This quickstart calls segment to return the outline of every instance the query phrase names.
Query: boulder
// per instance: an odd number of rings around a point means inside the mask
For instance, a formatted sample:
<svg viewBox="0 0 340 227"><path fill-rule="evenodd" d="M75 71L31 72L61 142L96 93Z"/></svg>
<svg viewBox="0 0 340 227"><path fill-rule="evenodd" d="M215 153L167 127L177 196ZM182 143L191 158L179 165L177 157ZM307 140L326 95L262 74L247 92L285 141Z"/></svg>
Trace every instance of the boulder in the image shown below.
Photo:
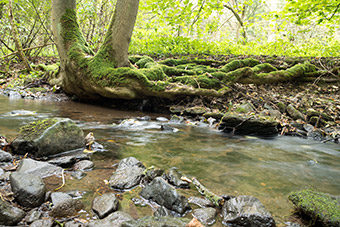
<svg viewBox="0 0 340 227"><path fill-rule="evenodd" d="M78 161L87 160L89 160L89 156L86 154L77 154L73 155L69 155L60 157L58 157L48 160L48 163L59 166L65 168L70 167Z"/></svg>
<svg viewBox="0 0 340 227"><path fill-rule="evenodd" d="M144 187L140 193L140 195L146 199L151 200L168 209L176 212L180 214L184 214L190 207L186 198L178 193L174 187L167 183L164 179L160 177L156 177L150 184Z"/></svg>
<svg viewBox="0 0 340 227"><path fill-rule="evenodd" d="M97 214L100 219L104 218L109 214L117 210L118 208L118 200L115 195L114 193L107 193L100 196L94 198L92 205L92 210Z"/></svg>
<svg viewBox="0 0 340 227"><path fill-rule="evenodd" d="M214 208L199 208L201 209L196 209L194 210L192 215L203 224L206 225L210 225L214 224L215 221L216 211Z"/></svg>
<svg viewBox="0 0 340 227"><path fill-rule="evenodd" d="M174 167L170 169L167 175L168 182L173 185L179 188L190 188L189 182L181 180L182 175L178 170L176 167Z"/></svg>
<svg viewBox="0 0 340 227"><path fill-rule="evenodd" d="M293 120L297 120L299 119L304 120L304 118L303 114L299 111L291 104L288 105L286 110L290 117L292 117Z"/></svg>
<svg viewBox="0 0 340 227"><path fill-rule="evenodd" d="M163 206L161 206L154 212L154 216L156 217L165 216L174 216L172 212L173 211L171 211Z"/></svg>
<svg viewBox="0 0 340 227"><path fill-rule="evenodd" d="M4 201L3 202L0 198L0 225L11 225L9 226L15 225L21 221L25 216L25 212L22 210L11 205Z"/></svg>
<svg viewBox="0 0 340 227"><path fill-rule="evenodd" d="M84 206L82 202L80 200L74 199L70 198L72 199L68 199L60 201L60 202L53 206L49 214L52 217L57 217L59 218L73 216L77 214Z"/></svg>
<svg viewBox="0 0 340 227"><path fill-rule="evenodd" d="M147 226L158 227L184 227L191 221L188 219L184 218L180 218L165 216L158 217L150 216L145 216L145 217L135 220L128 221L123 223L120 227L143 227Z"/></svg>
<svg viewBox="0 0 340 227"><path fill-rule="evenodd" d="M251 103L244 103L240 105L239 105L236 110L236 112L242 113L246 113L255 111L255 108L253 104Z"/></svg>
<svg viewBox="0 0 340 227"><path fill-rule="evenodd" d="M62 203L67 200L70 199L72 199L72 197L66 193L60 192L54 192L52 193L51 194L51 200L53 205L56 206L61 203Z"/></svg>
<svg viewBox="0 0 340 227"><path fill-rule="evenodd" d="M116 171L111 177L109 181L110 186L115 189L123 190L125 189L129 189L139 184L144 174L145 168L143 164L135 158L134 157L131 157L121 160Z"/></svg>
<svg viewBox="0 0 340 227"><path fill-rule="evenodd" d="M62 168L48 163L39 161L34 161L36 160L26 158L26 159L21 160L19 165L17 169L17 172L21 173L25 173L34 175L39 176L43 178L53 175L60 175L62 172Z"/></svg>
<svg viewBox="0 0 340 227"><path fill-rule="evenodd" d="M83 160L81 161L80 161L74 164L73 169L77 171L78 170L83 171L87 171L93 169L94 165L94 163L92 161L88 160Z"/></svg>
<svg viewBox="0 0 340 227"><path fill-rule="evenodd" d="M289 198L294 204L301 213L311 218L311 220L322 223L322 226L327 226L331 227L340 226L340 196L333 196L329 194L325 193L319 192L313 189L306 189L301 191L290 193Z"/></svg>
<svg viewBox="0 0 340 227"><path fill-rule="evenodd" d="M36 208L28 212L24 220L27 224L30 224L35 221L39 219L40 219L41 215L42 217L42 212L38 210L40 209Z"/></svg>
<svg viewBox="0 0 340 227"><path fill-rule="evenodd" d="M278 134L278 122L277 122L271 118L267 117L255 116L244 116L232 114L225 114L219 127L219 129L227 133L232 133L242 135L246 135L265 136L263 137L270 136L274 136Z"/></svg>
<svg viewBox="0 0 340 227"><path fill-rule="evenodd" d="M12 156L11 154L0 149L0 162L8 162L12 161Z"/></svg>
<svg viewBox="0 0 340 227"><path fill-rule="evenodd" d="M37 157L49 156L79 148L84 147L84 134L82 130L70 119L66 118L52 118L33 122L21 128L19 136L12 142L12 149L14 153L23 155L27 153L31 154Z"/></svg>
<svg viewBox="0 0 340 227"><path fill-rule="evenodd" d="M29 227L52 227L54 222L55 221L51 218L47 218L49 219L41 219L34 221L31 225L30 223Z"/></svg>
<svg viewBox="0 0 340 227"><path fill-rule="evenodd" d="M202 208L210 207L214 207L214 204L209 200L205 198L193 197L189 197L188 202L196 205Z"/></svg>
<svg viewBox="0 0 340 227"><path fill-rule="evenodd" d="M44 183L41 178L41 177L35 175L15 172L10 175L10 182L13 193L16 200L20 205L27 207L37 207L41 205L44 201L45 200L46 188Z"/></svg>
<svg viewBox="0 0 340 227"><path fill-rule="evenodd" d="M275 222L271 215L257 198L250 196L236 196L238 197L231 198L224 203L222 210L223 220L223 224L230 226L241 226L262 227L275 227Z"/></svg>
<svg viewBox="0 0 340 227"><path fill-rule="evenodd" d="M128 214L124 212L120 211L116 211L105 218L100 220L90 221L87 226L90 227L121 227L123 223L134 219Z"/></svg>

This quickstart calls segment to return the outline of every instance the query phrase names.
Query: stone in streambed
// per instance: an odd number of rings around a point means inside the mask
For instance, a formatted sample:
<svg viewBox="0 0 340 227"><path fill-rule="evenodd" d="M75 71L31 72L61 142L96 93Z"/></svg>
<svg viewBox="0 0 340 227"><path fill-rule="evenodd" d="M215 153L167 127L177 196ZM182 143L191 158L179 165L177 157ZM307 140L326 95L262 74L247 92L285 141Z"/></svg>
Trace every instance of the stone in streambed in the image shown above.
<svg viewBox="0 0 340 227"><path fill-rule="evenodd" d="M3 202L0 198L0 225L15 225L21 221L25 216L25 212L22 210L11 205L4 201Z"/></svg>
<svg viewBox="0 0 340 227"><path fill-rule="evenodd" d="M117 210L118 208L118 201L114 193L107 193L100 196L94 198L92 205L92 209L98 216L101 219L105 217L109 214Z"/></svg>
<svg viewBox="0 0 340 227"><path fill-rule="evenodd" d="M8 162L12 161L12 157L13 158L11 154L0 149L0 162Z"/></svg>
<svg viewBox="0 0 340 227"><path fill-rule="evenodd" d="M51 218L47 218L49 219L41 219L34 221L31 225L30 223L29 227L52 227L54 223L54 220Z"/></svg>
<svg viewBox="0 0 340 227"><path fill-rule="evenodd" d="M202 208L210 207L214 207L214 204L209 200L205 198L193 197L189 197L188 202L196 205Z"/></svg>
<svg viewBox="0 0 340 227"><path fill-rule="evenodd" d="M17 172L21 173L25 173L34 175L39 176L43 178L53 175L60 175L62 172L62 168L48 163L47 162L35 161L36 160L26 158L26 159L21 160L21 161L17 169Z"/></svg>
<svg viewBox="0 0 340 227"><path fill-rule="evenodd" d="M135 220L133 220L122 223L121 227L143 227L147 226L158 227L185 227L190 221L189 219L183 218L170 217L166 216L157 217L149 216L145 216L145 217Z"/></svg>
<svg viewBox="0 0 340 227"><path fill-rule="evenodd" d="M103 219L92 221L89 222L87 226L90 227L121 227L123 223L134 219L128 214L124 212L120 211L116 211L105 218Z"/></svg>
<svg viewBox="0 0 340 227"><path fill-rule="evenodd" d="M58 157L48 160L48 163L59 166L64 168L69 167L70 167L78 161L87 160L89 160L89 156L86 154L77 154L73 155L70 155Z"/></svg>
<svg viewBox="0 0 340 227"><path fill-rule="evenodd" d="M174 167L170 169L167 175L168 182L173 185L179 188L190 188L189 183L185 181L181 180L182 175L178 170L176 167Z"/></svg>
<svg viewBox="0 0 340 227"><path fill-rule="evenodd" d="M49 156L64 152L78 148L84 147L84 134L82 130L70 119L66 118L52 118L34 122L22 127L20 130L20 134L12 143L12 149L14 153L19 154L24 154L28 153L33 155L37 157Z"/></svg>
<svg viewBox="0 0 340 227"><path fill-rule="evenodd" d="M184 214L186 211L190 209L190 207L186 198L178 193L174 187L167 183L164 179L160 177L156 177L150 184L144 187L140 193L140 195L146 199L151 200L168 209L176 212L180 214Z"/></svg>
<svg viewBox="0 0 340 227"><path fill-rule="evenodd" d="M242 226L263 227L275 227L275 222L271 215L257 198L250 196L238 196L230 199L224 203L222 210L223 220L223 224L229 226Z"/></svg>
<svg viewBox="0 0 340 227"><path fill-rule="evenodd" d="M292 117L293 120L297 120L299 119L304 120L304 118L303 114L299 111L291 104L290 103L287 107L286 111L287 111L290 117Z"/></svg>
<svg viewBox="0 0 340 227"><path fill-rule="evenodd" d="M10 175L10 182L13 193L16 200L20 205L27 207L36 207L41 205L44 201L45 200L46 188L44 183L40 177L35 175L15 172Z"/></svg>
<svg viewBox="0 0 340 227"><path fill-rule="evenodd" d="M214 208L199 208L201 209L196 209L194 210L192 215L202 223L205 225L210 225L214 224L215 221L216 211Z"/></svg>
<svg viewBox="0 0 340 227"><path fill-rule="evenodd" d="M81 161L80 161L74 164L73 168L76 172L78 170L83 171L87 171L93 169L94 165L94 163L92 161L88 160L83 160Z"/></svg>
<svg viewBox="0 0 340 227"><path fill-rule="evenodd" d="M82 202L80 200L76 199L69 198L69 199L62 200L60 201L52 207L52 209L49 213L50 216L53 217L57 217L59 218L73 216L77 214L84 206Z"/></svg>

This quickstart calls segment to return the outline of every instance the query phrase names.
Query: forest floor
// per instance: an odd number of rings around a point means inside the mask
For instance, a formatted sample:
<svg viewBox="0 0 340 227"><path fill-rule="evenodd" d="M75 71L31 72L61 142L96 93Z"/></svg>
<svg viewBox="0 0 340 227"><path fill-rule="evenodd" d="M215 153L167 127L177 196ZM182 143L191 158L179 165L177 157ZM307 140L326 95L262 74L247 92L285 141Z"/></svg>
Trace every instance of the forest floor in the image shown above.
<svg viewBox="0 0 340 227"><path fill-rule="evenodd" d="M167 99L153 98L129 101L123 100L115 100L110 102L110 106L123 109L169 113L188 116L197 120L205 113L225 113L230 112L248 116L260 115L273 117L279 124L279 134L309 138L325 142L330 142L340 143L340 85L339 72L333 68L340 66L340 58L303 58L256 56L252 56L261 62L269 62L276 67L284 67L308 60L322 70L329 72L328 78L317 77L313 82L291 82L282 84L260 85L235 83L229 86L230 91L222 97L182 96L171 100ZM0 87L4 94L10 95L10 91L20 90L20 95L24 98L46 98L50 97L54 100L67 100L72 98L66 96L58 86L51 87L48 83L49 72L38 64L53 65L59 60L55 58L35 58L30 60L36 67L37 72L27 75L23 72L22 64L16 63L0 65ZM206 59L222 61L227 61L232 58L244 59L251 56L211 56L203 57ZM186 114L185 109L194 107L205 108L204 112ZM201 58L203 56L190 56L190 58ZM164 59L154 57L155 61ZM171 56L177 59L178 56Z"/></svg>

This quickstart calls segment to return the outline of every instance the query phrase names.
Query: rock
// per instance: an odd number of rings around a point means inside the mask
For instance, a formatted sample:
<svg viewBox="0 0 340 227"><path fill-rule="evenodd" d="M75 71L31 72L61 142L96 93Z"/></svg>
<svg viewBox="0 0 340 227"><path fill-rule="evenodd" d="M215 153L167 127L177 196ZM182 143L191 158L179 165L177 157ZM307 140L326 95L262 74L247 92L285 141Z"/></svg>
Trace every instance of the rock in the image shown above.
<svg viewBox="0 0 340 227"><path fill-rule="evenodd" d="M210 111L211 110L205 107L196 106L194 107L186 108L184 109L184 113L188 115L194 115L192 116L203 115L205 113Z"/></svg>
<svg viewBox="0 0 340 227"><path fill-rule="evenodd" d="M140 121L150 121L151 119L151 117L149 116L145 116L141 117L137 117L136 119Z"/></svg>
<svg viewBox="0 0 340 227"><path fill-rule="evenodd" d="M219 129L227 133L233 133L243 135L266 136L273 136L277 135L278 131L278 122L270 118L266 118L258 116L258 117L253 116L249 117L232 114L225 114L219 127Z"/></svg>
<svg viewBox="0 0 340 227"><path fill-rule="evenodd" d="M155 217L166 216L173 216L171 211L163 206L159 207L155 212L154 215Z"/></svg>
<svg viewBox="0 0 340 227"><path fill-rule="evenodd" d="M27 224L30 224L36 220L40 219L40 218L42 214L38 209L39 208L35 208L28 212L24 220Z"/></svg>
<svg viewBox="0 0 340 227"><path fill-rule="evenodd" d="M86 154L78 154L74 155L70 155L66 156L58 157L48 160L48 163L59 166L65 168L70 167L78 161L85 160L89 160L89 156Z"/></svg>
<svg viewBox="0 0 340 227"><path fill-rule="evenodd" d="M196 205L202 208L210 207L214 207L214 204L209 200L205 198L193 197L189 197L188 202Z"/></svg>
<svg viewBox="0 0 340 227"><path fill-rule="evenodd" d="M60 175L62 172L62 168L59 167L48 163L39 161L34 161L36 160L26 158L26 159L21 160L21 161L17 169L17 172L21 173L25 173L34 175L39 176L43 178L53 175Z"/></svg>
<svg viewBox="0 0 340 227"><path fill-rule="evenodd" d="M94 165L95 164L91 161L87 160L83 160L81 161L80 161L75 164L74 163L73 169L77 171L77 170L86 171L93 169Z"/></svg>
<svg viewBox="0 0 340 227"><path fill-rule="evenodd" d="M246 113L255 111L255 108L252 103L244 103L240 105L236 108L236 112L242 113Z"/></svg>
<svg viewBox="0 0 340 227"><path fill-rule="evenodd" d="M208 118L213 118L219 120L225 115L225 113L219 112L205 112L207 113L203 114L203 117Z"/></svg>
<svg viewBox="0 0 340 227"><path fill-rule="evenodd" d="M87 175L86 173L80 170L78 170L73 172L72 172L71 176L72 176L79 180L83 178Z"/></svg>
<svg viewBox="0 0 340 227"><path fill-rule="evenodd" d="M225 202L222 209L223 219L223 224L229 226L242 226L263 227L275 227L275 222L271 215L257 198L250 196L236 196L238 197L232 198Z"/></svg>
<svg viewBox="0 0 340 227"><path fill-rule="evenodd" d="M52 218L47 218L49 219L40 219L35 221L30 225L28 226L31 227L52 227L54 222Z"/></svg>
<svg viewBox="0 0 340 227"><path fill-rule="evenodd" d="M121 227L143 227L147 226L158 227L185 227L190 221L189 219L164 216L158 217L149 216L145 216L145 217L135 220L133 220L122 223Z"/></svg>
<svg viewBox="0 0 340 227"><path fill-rule="evenodd" d="M83 147L84 145L84 134L82 130L70 119L66 118L53 118L51 119L47 119L34 122L22 127L20 130L20 134L12 143L12 149L14 153L23 155L27 153L31 154L37 157L49 156L60 153Z"/></svg>
<svg viewBox="0 0 340 227"><path fill-rule="evenodd" d="M63 217L67 217L76 215L84 206L80 200L74 199L70 198L72 199L68 199L61 201L63 202L58 203L52 207L51 211L49 213L50 216L53 217L59 217L59 218Z"/></svg>
<svg viewBox="0 0 340 227"><path fill-rule="evenodd" d="M156 120L160 122L168 122L169 120L167 118L163 117L157 117Z"/></svg>
<svg viewBox="0 0 340 227"><path fill-rule="evenodd" d="M109 181L110 186L115 189L121 189L119 190L129 189L139 184L144 174L145 167L142 163L133 157L129 157L122 160L120 162L116 171L111 177Z"/></svg>
<svg viewBox="0 0 340 227"><path fill-rule="evenodd" d="M121 227L123 223L134 219L128 214L121 211L116 211L105 218L100 220L91 221L88 223L88 227Z"/></svg>
<svg viewBox="0 0 340 227"><path fill-rule="evenodd" d="M290 193L289 198L294 204L301 213L309 217L313 221L321 222L323 226L340 226L340 198L325 193L319 192L313 189L306 189L301 191Z"/></svg>
<svg viewBox="0 0 340 227"><path fill-rule="evenodd" d="M284 103L280 102L276 104L279 109L279 110L282 114L286 112L286 105Z"/></svg>
<svg viewBox="0 0 340 227"><path fill-rule="evenodd" d="M211 225L215 222L216 210L213 208L199 208L201 209L196 209L194 210L192 215L202 223L205 225Z"/></svg>
<svg viewBox="0 0 340 227"><path fill-rule="evenodd" d="M163 170L159 168L152 168L154 169L150 169L146 171L145 175L142 180L142 182L143 184L151 182L154 178L161 176L164 174L164 170Z"/></svg>
<svg viewBox="0 0 340 227"><path fill-rule="evenodd" d="M2 150L0 150L0 162L8 162L12 161L12 155L9 153Z"/></svg>
<svg viewBox="0 0 340 227"><path fill-rule="evenodd" d="M290 117L293 117L291 118L295 120L302 119L300 120L305 120L303 114L299 111L291 104L290 103L287 107L286 111L287 111Z"/></svg>
<svg viewBox="0 0 340 227"><path fill-rule="evenodd" d="M165 124L161 124L161 131L174 132L178 132L178 129L176 128L174 128L170 126Z"/></svg>
<svg viewBox="0 0 340 227"><path fill-rule="evenodd" d="M169 109L171 113L176 114L182 114L185 108L182 106L171 106Z"/></svg>
<svg viewBox="0 0 340 227"><path fill-rule="evenodd" d="M313 126L309 124L304 124L303 127L304 130L308 132L310 132L314 130L314 126Z"/></svg>
<svg viewBox="0 0 340 227"><path fill-rule="evenodd" d="M74 220L72 221L66 222L64 226L65 227L85 227L88 225L84 223L82 223Z"/></svg>
<svg viewBox="0 0 340 227"><path fill-rule="evenodd" d="M307 137L311 139L320 141L324 140L324 136L322 131L319 129L315 129L311 131L310 131L307 133Z"/></svg>
<svg viewBox="0 0 340 227"><path fill-rule="evenodd" d="M51 193L51 200L53 205L55 206L69 199L72 199L72 197L66 193L60 192L55 192Z"/></svg>
<svg viewBox="0 0 340 227"><path fill-rule="evenodd" d="M15 225L21 221L25 216L25 212L22 210L11 205L4 201L3 202L0 198L0 225Z"/></svg>
<svg viewBox="0 0 340 227"><path fill-rule="evenodd" d="M41 177L35 175L23 173L13 172L10 176L10 182L13 193L16 200L20 205L27 207L35 207L39 206L43 203L45 199L46 189L45 185L41 178Z"/></svg>
<svg viewBox="0 0 340 227"><path fill-rule="evenodd" d="M170 121L172 123L182 123L184 120L184 118L180 116L176 115L172 115Z"/></svg>
<svg viewBox="0 0 340 227"><path fill-rule="evenodd" d="M183 196L177 193L176 189L174 188L169 184L162 178L160 177L156 177L150 184L144 187L140 193L140 195L146 199L151 200L168 209L176 212L180 214L184 214L190 207L186 198Z"/></svg>
<svg viewBox="0 0 340 227"><path fill-rule="evenodd" d="M273 118L280 119L281 117L281 112L278 110L268 110L269 114L269 116L271 116Z"/></svg>
<svg viewBox="0 0 340 227"><path fill-rule="evenodd" d="M322 113L317 111L313 109L308 109L307 112L307 119L311 119L310 118L315 116L317 117L321 117L321 119L324 119L326 121L334 121L334 119L330 116L325 113Z"/></svg>
<svg viewBox="0 0 340 227"><path fill-rule="evenodd" d="M107 193L100 196L94 198L92 205L92 209L98 216L101 219L105 217L109 214L117 210L118 208L118 201L114 193Z"/></svg>
<svg viewBox="0 0 340 227"><path fill-rule="evenodd" d="M170 169L167 175L168 182L173 185L179 188L190 188L190 186L188 182L181 180L182 174L180 173L176 167L174 167Z"/></svg>

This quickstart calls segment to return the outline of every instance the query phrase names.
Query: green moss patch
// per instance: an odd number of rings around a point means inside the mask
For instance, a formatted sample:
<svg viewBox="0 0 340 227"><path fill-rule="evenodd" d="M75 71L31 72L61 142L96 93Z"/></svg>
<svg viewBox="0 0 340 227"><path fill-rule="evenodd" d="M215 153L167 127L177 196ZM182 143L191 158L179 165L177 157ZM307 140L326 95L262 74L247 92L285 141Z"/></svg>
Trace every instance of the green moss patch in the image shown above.
<svg viewBox="0 0 340 227"><path fill-rule="evenodd" d="M53 118L51 119L40 120L38 121L32 122L20 128L20 135L19 137L24 139L27 140L32 140L41 136L46 129L50 127L57 122L57 120Z"/></svg>

